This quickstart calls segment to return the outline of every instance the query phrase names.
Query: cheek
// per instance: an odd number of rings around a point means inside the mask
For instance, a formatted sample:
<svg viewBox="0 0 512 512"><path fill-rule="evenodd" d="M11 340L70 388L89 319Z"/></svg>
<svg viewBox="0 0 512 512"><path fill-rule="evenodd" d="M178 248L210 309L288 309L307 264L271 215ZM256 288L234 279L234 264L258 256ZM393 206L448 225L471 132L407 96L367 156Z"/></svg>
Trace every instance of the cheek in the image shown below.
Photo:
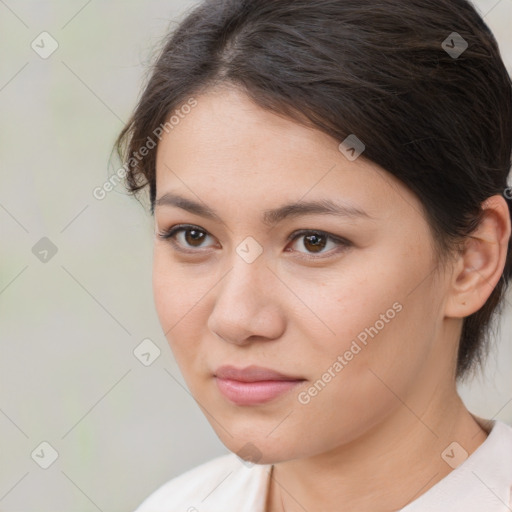
<svg viewBox="0 0 512 512"><path fill-rule="evenodd" d="M185 267L171 260L164 248L155 248L153 262L153 271L152 282L155 307L160 324L178 365L183 369L186 374L196 372L191 370L191 365L201 366L206 352L202 346L203 340L207 339L206 331L209 311L211 305L208 295L218 279L211 272L204 272L197 268Z"/></svg>
<svg viewBox="0 0 512 512"><path fill-rule="evenodd" d="M439 299L433 289L431 279L419 279L422 272L421 261L407 264L397 257L387 265L367 261L362 265L350 265L350 273L340 270L311 281L297 278L288 284L311 309L295 319L301 326L303 336L307 341L308 358L311 362L312 377L319 378L329 370L337 375L345 375L332 380L337 382L350 380L351 385L361 379L377 380L370 370L387 378L398 385L409 379L425 361L433 341L436 322L436 304ZM371 383L364 381L359 389L368 389ZM355 388L355 395L362 396ZM429 268L426 261L424 269Z"/></svg>
<svg viewBox="0 0 512 512"><path fill-rule="evenodd" d="M193 382L188 382L188 376L194 372L189 368L200 349L193 344L199 337L193 333L194 325L189 322L186 295L179 292L183 283L174 272L161 272L155 265L153 275L153 292L155 305L160 324L177 364L183 373L189 387L193 387Z"/></svg>
<svg viewBox="0 0 512 512"><path fill-rule="evenodd" d="M153 264L153 273L152 278L153 294L155 306L162 329L166 332L173 327L177 320L184 312L180 311L183 306L183 302L178 299L178 290L182 289L183 285L177 273L172 271L162 255L155 249Z"/></svg>
<svg viewBox="0 0 512 512"><path fill-rule="evenodd" d="M153 295L157 313L164 332L176 331L184 321L199 314L201 310L201 301L213 284L213 277L207 275L201 276L201 272L190 268L185 268L171 259L165 248L155 247L153 259L153 273L152 277Z"/></svg>
<svg viewBox="0 0 512 512"><path fill-rule="evenodd" d="M288 284L307 307L295 320L301 323L303 330L308 333L310 349L319 359L336 354L342 354L353 346L353 342L358 341L362 348L369 344L369 340L380 336L384 331L389 330L389 326L397 321L402 307L400 300L403 295L400 288L400 276L394 276L391 272L371 273L365 268L351 266L349 272L340 269L318 276L311 280L298 276L288 280ZM358 351L357 347L353 347L354 353Z"/></svg>

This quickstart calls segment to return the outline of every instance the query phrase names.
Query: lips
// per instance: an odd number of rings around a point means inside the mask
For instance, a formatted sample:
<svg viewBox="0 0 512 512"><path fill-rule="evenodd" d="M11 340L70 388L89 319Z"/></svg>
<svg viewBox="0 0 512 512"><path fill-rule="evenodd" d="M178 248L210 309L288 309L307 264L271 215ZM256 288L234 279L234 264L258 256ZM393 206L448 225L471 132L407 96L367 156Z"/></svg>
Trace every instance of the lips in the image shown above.
<svg viewBox="0 0 512 512"><path fill-rule="evenodd" d="M260 404L271 401L284 394L304 381L305 379L299 377L287 375L281 373L270 369L252 365L248 367L240 369L232 366L222 366L216 370L214 375L218 390L231 402L239 406L247 406Z"/></svg>

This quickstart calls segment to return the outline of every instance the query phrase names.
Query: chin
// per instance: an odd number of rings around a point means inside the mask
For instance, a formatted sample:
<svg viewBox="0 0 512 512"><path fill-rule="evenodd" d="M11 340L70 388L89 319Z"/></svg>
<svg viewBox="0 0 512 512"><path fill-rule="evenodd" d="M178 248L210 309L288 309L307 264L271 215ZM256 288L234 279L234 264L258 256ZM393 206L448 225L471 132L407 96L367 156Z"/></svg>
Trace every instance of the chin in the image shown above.
<svg viewBox="0 0 512 512"><path fill-rule="evenodd" d="M217 425L214 430L222 443L232 452L242 459L254 464L260 464L262 465L282 462L298 458L305 456L304 447L284 430L279 437L273 437L266 434L271 430L267 429L263 433L261 428L258 430L248 422L243 428L237 430L226 425L229 434L223 429Z"/></svg>

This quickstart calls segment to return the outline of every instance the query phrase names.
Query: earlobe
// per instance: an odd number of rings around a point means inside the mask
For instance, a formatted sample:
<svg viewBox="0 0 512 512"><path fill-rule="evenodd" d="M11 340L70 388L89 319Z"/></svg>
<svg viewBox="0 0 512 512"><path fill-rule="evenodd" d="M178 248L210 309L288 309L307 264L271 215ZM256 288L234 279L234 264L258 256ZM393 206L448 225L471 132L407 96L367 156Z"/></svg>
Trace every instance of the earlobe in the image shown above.
<svg viewBox="0 0 512 512"><path fill-rule="evenodd" d="M508 244L511 234L511 223L508 205L502 196L496 195L486 200L482 205L484 216L481 222L474 232L466 239L463 250L453 269L451 286L445 313L447 317L464 318L479 310L486 302L502 276L506 260Z"/></svg>

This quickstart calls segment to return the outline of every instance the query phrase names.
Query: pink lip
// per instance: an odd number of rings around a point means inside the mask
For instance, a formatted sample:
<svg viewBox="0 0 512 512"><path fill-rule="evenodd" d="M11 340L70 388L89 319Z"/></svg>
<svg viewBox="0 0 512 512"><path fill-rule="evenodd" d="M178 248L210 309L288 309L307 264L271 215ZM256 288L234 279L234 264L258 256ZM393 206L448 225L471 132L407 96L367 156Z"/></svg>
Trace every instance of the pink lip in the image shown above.
<svg viewBox="0 0 512 512"><path fill-rule="evenodd" d="M243 369L239 369L232 366L223 366L217 369L214 375L219 389L224 396L233 402L238 405L250 405L267 402L281 395L305 380L299 377L288 376L272 370L252 365Z"/></svg>

